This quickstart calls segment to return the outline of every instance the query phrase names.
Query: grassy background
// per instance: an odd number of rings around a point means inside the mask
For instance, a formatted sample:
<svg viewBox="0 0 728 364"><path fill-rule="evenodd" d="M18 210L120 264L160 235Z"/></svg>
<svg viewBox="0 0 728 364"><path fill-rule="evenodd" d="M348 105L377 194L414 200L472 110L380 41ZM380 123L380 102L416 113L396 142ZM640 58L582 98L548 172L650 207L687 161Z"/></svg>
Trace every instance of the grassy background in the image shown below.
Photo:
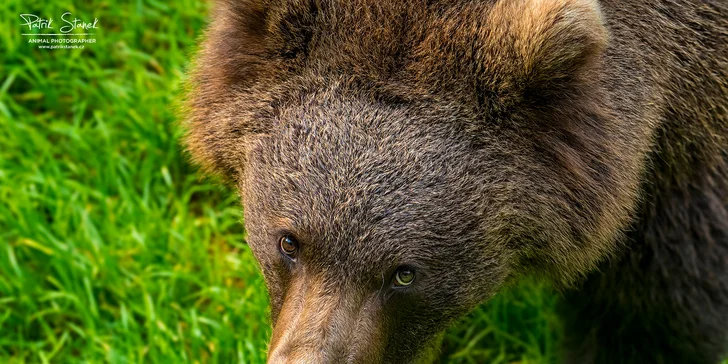
<svg viewBox="0 0 728 364"><path fill-rule="evenodd" d="M200 0L161 1L141 0L124 2L92 0L82 2L9 0L0 2L0 262L0 362L226 362L263 363L268 335L267 297L260 273L245 243L238 198L234 192L201 177L180 148L174 108L187 64L206 20L207 6ZM527 282L485 305L447 333L442 361L456 363L554 363L560 328L554 313L555 296L537 284ZM95 43L83 49L42 50L27 42L19 14L33 13L56 19L56 28L64 11L86 19L100 18Z"/></svg>

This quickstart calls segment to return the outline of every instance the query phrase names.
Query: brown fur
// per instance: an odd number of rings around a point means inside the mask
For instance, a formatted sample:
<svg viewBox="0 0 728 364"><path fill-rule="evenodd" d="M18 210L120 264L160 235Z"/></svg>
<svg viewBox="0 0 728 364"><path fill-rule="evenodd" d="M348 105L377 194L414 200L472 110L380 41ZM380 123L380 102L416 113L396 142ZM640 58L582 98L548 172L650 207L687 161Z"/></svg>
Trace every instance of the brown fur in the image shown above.
<svg viewBox="0 0 728 364"><path fill-rule="evenodd" d="M728 38L728 8L721 1L633 1L553 0L415 1L226 0L217 5L191 83L187 144L194 159L209 171L223 175L241 190L250 245L260 263L271 294L274 327L271 362L412 362L432 360L440 334L450 323L524 273L543 275L564 289L583 281L583 289L566 293L571 359L576 362L715 362L724 353L728 339ZM402 265L413 267L418 277L407 290L389 288L395 269ZM295 263L281 254L276 241L283 234L293 234L301 244Z"/></svg>

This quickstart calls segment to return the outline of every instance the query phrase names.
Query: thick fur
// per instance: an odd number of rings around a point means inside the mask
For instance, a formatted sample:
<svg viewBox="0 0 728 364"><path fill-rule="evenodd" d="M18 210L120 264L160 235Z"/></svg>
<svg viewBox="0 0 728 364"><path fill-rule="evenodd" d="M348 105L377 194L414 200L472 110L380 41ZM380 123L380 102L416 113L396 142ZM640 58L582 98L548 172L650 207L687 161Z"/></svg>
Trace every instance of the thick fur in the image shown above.
<svg viewBox="0 0 728 364"><path fill-rule="evenodd" d="M238 186L243 200L249 244L260 263L270 291L274 326L270 362L428 362L435 356L439 334L453 321L521 275L538 273L566 290L564 308L568 330L568 360L578 363L716 363L728 347L728 5L721 0L693 1L494 0L490 1L260 0L228 0L218 3L190 84L187 146L197 162ZM401 264L415 269L416 283L408 289L390 289L393 273ZM278 237L293 234L300 243L300 253L293 262L278 251Z"/></svg>

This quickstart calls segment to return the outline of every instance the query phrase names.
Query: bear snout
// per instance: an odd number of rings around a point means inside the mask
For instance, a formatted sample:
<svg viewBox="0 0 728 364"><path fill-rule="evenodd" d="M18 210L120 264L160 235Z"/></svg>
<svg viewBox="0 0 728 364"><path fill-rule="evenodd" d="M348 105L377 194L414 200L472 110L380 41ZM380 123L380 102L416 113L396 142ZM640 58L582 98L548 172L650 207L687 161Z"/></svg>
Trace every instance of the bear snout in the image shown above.
<svg viewBox="0 0 728 364"><path fill-rule="evenodd" d="M366 294L350 292L326 283L323 279L303 276L291 282L280 312L275 323L268 356L268 363L373 363L382 362L383 348L385 340L381 339L382 328L379 316L380 308L376 293Z"/></svg>

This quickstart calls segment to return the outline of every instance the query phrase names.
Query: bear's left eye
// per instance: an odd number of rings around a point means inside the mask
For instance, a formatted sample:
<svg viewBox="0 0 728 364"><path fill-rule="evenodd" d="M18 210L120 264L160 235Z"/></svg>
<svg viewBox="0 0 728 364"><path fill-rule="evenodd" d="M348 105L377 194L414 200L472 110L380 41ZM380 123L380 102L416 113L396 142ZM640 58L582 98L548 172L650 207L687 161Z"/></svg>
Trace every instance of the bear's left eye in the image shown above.
<svg viewBox="0 0 728 364"><path fill-rule="evenodd" d="M410 285L414 282L415 278L415 273L413 269L408 267L399 267L395 273L393 285L398 288L406 287Z"/></svg>

